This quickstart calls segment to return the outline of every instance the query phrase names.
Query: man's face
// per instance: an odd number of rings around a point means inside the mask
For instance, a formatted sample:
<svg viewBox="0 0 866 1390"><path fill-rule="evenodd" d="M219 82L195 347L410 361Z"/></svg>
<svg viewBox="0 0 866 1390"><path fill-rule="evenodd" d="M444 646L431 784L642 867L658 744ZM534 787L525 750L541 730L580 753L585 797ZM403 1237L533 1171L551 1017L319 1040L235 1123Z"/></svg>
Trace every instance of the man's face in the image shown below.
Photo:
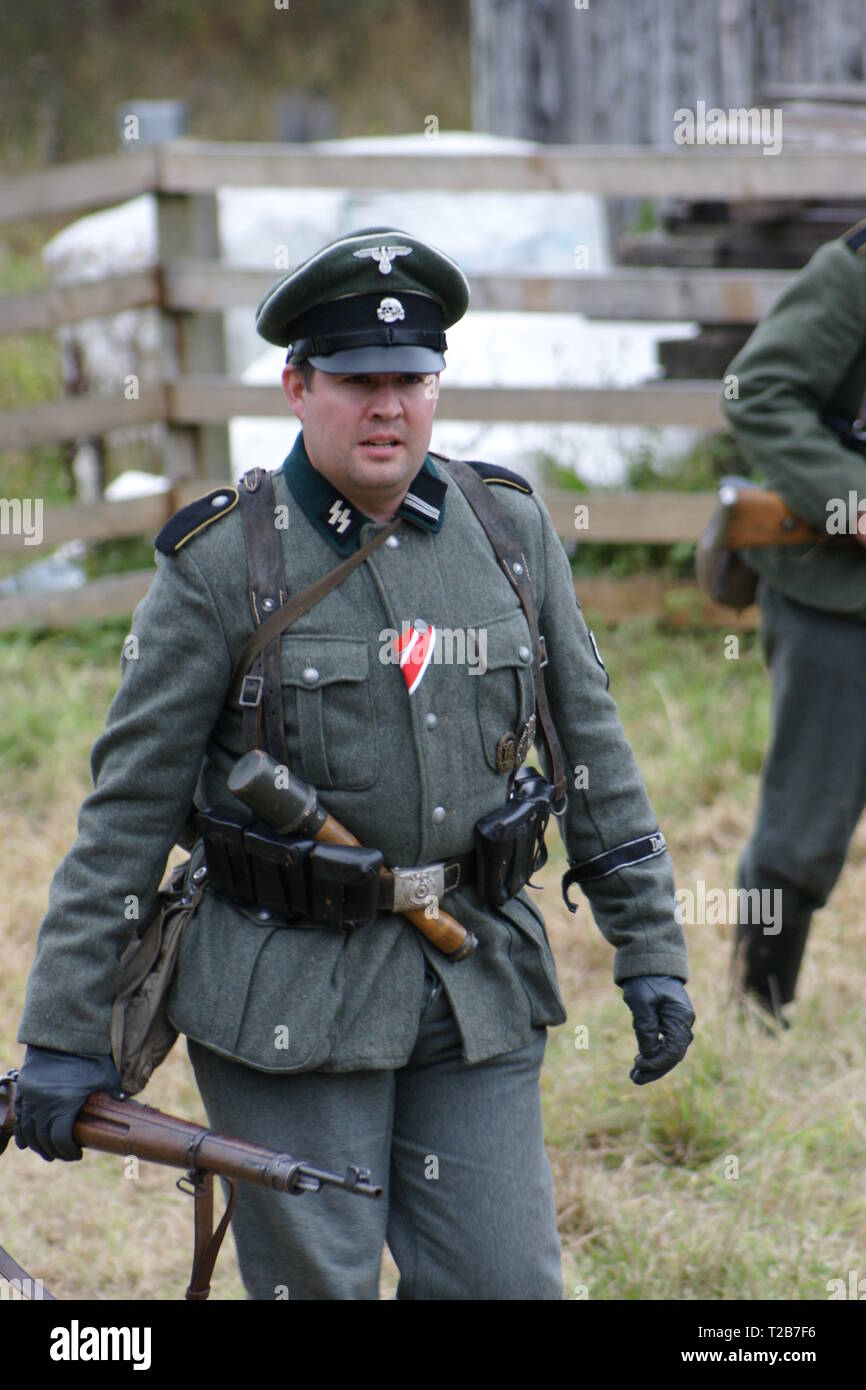
<svg viewBox="0 0 866 1390"><path fill-rule="evenodd" d="M287 365L282 374L283 388L293 413L302 421L305 447L311 462L338 489L370 515L397 504L423 462L429 447L438 391L438 373L425 376L403 373L340 375L315 370L310 389L305 388L301 371Z"/></svg>

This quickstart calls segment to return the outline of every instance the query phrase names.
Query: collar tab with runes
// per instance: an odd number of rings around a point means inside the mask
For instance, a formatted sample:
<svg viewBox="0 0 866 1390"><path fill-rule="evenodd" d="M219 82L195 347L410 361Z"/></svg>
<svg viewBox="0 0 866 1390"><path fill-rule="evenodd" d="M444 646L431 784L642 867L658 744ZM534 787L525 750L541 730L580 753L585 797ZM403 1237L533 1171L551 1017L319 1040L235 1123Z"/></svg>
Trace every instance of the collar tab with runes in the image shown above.
<svg viewBox="0 0 866 1390"><path fill-rule="evenodd" d="M283 472L290 491L312 524L341 555L348 555L357 549L361 528L372 519L342 496L332 483L310 464L301 431L283 465ZM428 454L412 481L398 510L399 515L421 529L434 533L440 531L444 518L447 482L439 473Z"/></svg>

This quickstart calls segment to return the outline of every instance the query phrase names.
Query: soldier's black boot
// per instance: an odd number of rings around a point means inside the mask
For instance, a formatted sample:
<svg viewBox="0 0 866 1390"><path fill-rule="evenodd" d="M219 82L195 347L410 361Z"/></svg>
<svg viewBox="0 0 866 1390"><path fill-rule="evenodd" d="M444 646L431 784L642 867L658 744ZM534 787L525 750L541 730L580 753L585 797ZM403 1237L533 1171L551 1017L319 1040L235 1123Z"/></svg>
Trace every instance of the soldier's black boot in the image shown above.
<svg viewBox="0 0 866 1390"><path fill-rule="evenodd" d="M760 886L763 909L759 914L748 912L735 928L732 974L735 991L756 1003L785 1029L790 1026L782 1012L783 1007L793 1001L813 910L805 905L797 892L789 886L771 885L765 882Z"/></svg>

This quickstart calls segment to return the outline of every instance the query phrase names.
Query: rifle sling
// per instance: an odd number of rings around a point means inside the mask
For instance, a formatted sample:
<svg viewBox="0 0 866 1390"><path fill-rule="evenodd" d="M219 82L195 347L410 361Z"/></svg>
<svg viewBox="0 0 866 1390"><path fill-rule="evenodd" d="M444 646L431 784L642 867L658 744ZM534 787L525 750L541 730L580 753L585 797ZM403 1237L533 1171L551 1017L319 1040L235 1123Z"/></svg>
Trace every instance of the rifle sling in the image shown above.
<svg viewBox="0 0 866 1390"><path fill-rule="evenodd" d="M253 620L257 628L272 609L279 609L288 600L280 535L275 523L275 501L271 476L266 470L256 467L244 473L239 489L240 512L243 528L248 574L248 594ZM262 746L263 730L268 750L279 764L288 765L288 757L284 728L280 676L280 639L278 635L251 662L250 674L260 680L261 699L255 704L245 704L243 708L243 733L246 752Z"/></svg>
<svg viewBox="0 0 866 1390"><path fill-rule="evenodd" d="M230 1192L224 1213L217 1228L213 1230L213 1172L197 1170L189 1176L193 1184L194 1198L194 1256L190 1281L185 1295L186 1301L206 1301L210 1292L210 1279L233 1212L236 1194L236 1184L229 1179L225 1179Z"/></svg>
<svg viewBox="0 0 866 1390"><path fill-rule="evenodd" d="M23 1289L25 1284L32 1289L36 1287L37 1283L8 1253L4 1248L0 1245L0 1277L6 1280L14 1281L19 1289ZM34 1301L56 1301L55 1297L40 1286L39 1299Z"/></svg>

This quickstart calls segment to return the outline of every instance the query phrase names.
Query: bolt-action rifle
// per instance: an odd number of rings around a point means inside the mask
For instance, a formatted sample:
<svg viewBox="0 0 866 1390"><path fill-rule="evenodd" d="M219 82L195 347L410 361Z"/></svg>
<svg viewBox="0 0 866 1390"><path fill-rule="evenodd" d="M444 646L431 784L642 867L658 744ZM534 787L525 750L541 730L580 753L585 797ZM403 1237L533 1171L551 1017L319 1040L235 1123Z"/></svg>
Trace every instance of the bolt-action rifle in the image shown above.
<svg viewBox="0 0 866 1390"><path fill-rule="evenodd" d="M857 543L857 536L850 534L835 534L826 528L816 528L792 511L779 493L765 489L747 479L733 476L722 479L718 490L717 505L698 543L696 555L696 569L699 586L716 601L739 609L747 606L755 600L757 574L735 553L744 549L809 544L851 545Z"/></svg>
<svg viewBox="0 0 866 1390"><path fill-rule="evenodd" d="M319 1191L326 1186L338 1187L362 1197L381 1198L384 1189L371 1183L370 1172L350 1164L342 1176L284 1153L214 1132L130 1099L115 1098L103 1092L95 1092L85 1101L72 1132L77 1145L186 1170L176 1186L194 1197L194 1254L192 1272L185 1298L200 1301L208 1298L211 1274L234 1208L235 1184L238 1180L294 1195ZM14 1107L17 1071L11 1070L0 1078L0 1155L4 1152L14 1132ZM224 1214L214 1231L213 1179L215 1174L226 1179L230 1194ZM0 1246L0 1277L35 1285L23 1269ZM53 1297L42 1290L41 1298Z"/></svg>

